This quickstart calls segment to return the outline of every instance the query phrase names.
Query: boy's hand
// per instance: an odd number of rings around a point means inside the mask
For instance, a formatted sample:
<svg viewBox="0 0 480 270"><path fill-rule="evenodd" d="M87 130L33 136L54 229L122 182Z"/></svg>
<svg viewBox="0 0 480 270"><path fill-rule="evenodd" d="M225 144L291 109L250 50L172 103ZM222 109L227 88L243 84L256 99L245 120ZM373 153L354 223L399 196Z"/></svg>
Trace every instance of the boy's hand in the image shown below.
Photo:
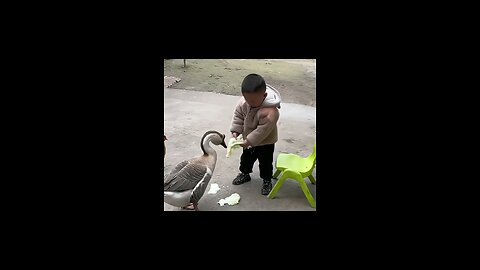
<svg viewBox="0 0 480 270"><path fill-rule="evenodd" d="M233 138L234 137L236 140L237 138L237 137L239 134L235 132L231 132L233 133L231 134Z"/></svg>
<svg viewBox="0 0 480 270"><path fill-rule="evenodd" d="M246 140L243 140L245 141L241 144L240 145L245 149L251 148L251 144Z"/></svg>

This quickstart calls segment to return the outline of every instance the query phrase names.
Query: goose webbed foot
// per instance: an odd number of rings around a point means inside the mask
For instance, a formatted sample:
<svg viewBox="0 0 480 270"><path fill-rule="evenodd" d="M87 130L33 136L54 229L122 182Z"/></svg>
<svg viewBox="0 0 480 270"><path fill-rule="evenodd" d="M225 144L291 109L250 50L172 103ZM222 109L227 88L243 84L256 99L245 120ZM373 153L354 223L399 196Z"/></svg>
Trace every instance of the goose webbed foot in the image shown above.
<svg viewBox="0 0 480 270"><path fill-rule="evenodd" d="M190 204L184 207L181 208L187 210L192 210L199 211L198 207L196 206L199 204L190 203Z"/></svg>

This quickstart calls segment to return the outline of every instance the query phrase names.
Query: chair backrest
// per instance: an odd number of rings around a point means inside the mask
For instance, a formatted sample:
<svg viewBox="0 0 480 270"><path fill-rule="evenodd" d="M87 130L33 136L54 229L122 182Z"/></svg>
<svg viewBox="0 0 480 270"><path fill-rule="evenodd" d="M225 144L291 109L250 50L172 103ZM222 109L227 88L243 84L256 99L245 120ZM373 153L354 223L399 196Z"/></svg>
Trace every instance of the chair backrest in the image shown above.
<svg viewBox="0 0 480 270"><path fill-rule="evenodd" d="M316 165L316 144L314 144L313 151L307 158L306 156L306 161L307 159L310 165L311 163L311 167L310 169L307 173L307 175L310 175L315 167Z"/></svg>
<svg viewBox="0 0 480 270"><path fill-rule="evenodd" d="M307 157L307 160L312 161L313 161L314 164L316 164L316 143L315 143L313 148L313 152Z"/></svg>

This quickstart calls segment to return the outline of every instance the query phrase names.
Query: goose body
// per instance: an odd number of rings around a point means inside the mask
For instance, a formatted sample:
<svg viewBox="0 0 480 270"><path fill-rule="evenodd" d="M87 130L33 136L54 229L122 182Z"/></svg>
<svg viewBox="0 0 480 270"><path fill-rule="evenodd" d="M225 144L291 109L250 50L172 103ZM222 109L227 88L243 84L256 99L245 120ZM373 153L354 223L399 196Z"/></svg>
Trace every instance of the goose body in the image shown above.
<svg viewBox="0 0 480 270"><path fill-rule="evenodd" d="M177 207L185 207L192 203L195 210L198 210L197 205L204 194L215 168L217 157L216 151L210 146L210 142L216 145L221 145L226 148L225 140L225 135L215 131L208 131L202 136L201 145L204 155L180 162L164 180L164 202Z"/></svg>

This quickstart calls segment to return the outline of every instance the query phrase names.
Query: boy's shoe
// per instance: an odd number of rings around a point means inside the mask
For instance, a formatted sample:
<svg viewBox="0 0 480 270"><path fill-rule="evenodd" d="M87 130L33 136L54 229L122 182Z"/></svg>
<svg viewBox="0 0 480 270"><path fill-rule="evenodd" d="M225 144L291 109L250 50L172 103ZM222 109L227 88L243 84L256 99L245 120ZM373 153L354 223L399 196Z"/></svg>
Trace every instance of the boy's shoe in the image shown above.
<svg viewBox="0 0 480 270"><path fill-rule="evenodd" d="M272 189L272 181L270 180L266 181L268 180L263 180L263 183L261 191L262 195L268 195Z"/></svg>
<svg viewBox="0 0 480 270"><path fill-rule="evenodd" d="M250 176L248 175L250 174L247 174L239 173L235 179L233 180L232 184L234 185L238 185L242 184L251 180Z"/></svg>

